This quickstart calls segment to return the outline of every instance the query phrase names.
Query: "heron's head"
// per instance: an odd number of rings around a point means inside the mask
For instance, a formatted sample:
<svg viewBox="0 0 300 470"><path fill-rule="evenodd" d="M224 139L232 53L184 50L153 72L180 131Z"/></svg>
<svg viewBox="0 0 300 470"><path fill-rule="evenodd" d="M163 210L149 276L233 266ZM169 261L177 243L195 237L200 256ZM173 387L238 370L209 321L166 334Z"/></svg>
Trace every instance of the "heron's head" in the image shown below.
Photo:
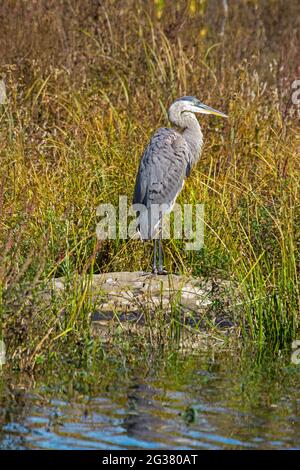
<svg viewBox="0 0 300 470"><path fill-rule="evenodd" d="M172 114L173 116L177 115L179 118L180 114L183 117L185 113L192 113L209 114L227 118L227 115L211 107L206 105L200 101L196 97L190 96L185 96L175 100L172 104L169 109L169 118L172 123Z"/></svg>

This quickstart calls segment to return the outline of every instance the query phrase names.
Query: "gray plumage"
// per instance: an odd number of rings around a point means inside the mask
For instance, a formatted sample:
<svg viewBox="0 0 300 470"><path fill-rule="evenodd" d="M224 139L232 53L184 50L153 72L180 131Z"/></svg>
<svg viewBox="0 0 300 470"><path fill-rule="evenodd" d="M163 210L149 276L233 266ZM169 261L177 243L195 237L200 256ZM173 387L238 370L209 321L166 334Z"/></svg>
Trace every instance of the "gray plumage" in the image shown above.
<svg viewBox="0 0 300 470"><path fill-rule="evenodd" d="M143 204L148 210L154 204L163 204L170 208L170 209L183 185L184 179L189 175L192 164L191 163L193 155L189 146L183 137L176 130L164 128L161 128L153 135L144 153L141 161L134 193L133 204ZM140 227L142 238L152 238L153 232L146 237L146 232Z"/></svg>
<svg viewBox="0 0 300 470"><path fill-rule="evenodd" d="M142 157L136 179L133 203L143 205L144 210L139 210L138 227L142 240L156 237L157 229L164 214L171 211L177 197L183 186L185 178L189 176L192 169L199 159L203 142L203 137L199 123L194 113L226 115L203 104L196 97L186 96L175 101L169 108L168 115L170 122L177 128L160 128L153 135ZM161 205L160 211L150 209L157 205Z"/></svg>

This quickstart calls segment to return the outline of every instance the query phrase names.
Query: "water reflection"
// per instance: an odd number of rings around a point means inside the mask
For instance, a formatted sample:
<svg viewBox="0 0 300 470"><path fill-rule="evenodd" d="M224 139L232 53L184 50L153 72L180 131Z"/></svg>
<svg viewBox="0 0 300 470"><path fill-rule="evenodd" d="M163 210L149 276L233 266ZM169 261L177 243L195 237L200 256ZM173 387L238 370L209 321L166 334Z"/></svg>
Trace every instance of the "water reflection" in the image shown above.
<svg viewBox="0 0 300 470"><path fill-rule="evenodd" d="M196 357L184 358L171 366L161 369L161 366L151 368L151 372L141 369L126 372L126 376L112 375L106 382L100 373L87 393L82 393L83 386L78 378L70 376L57 377L47 376L48 386L42 376L35 381L20 382L20 377L10 377L11 384L3 383L1 398L0 448L97 449L162 448L181 449L300 448L300 394L298 390L299 370L279 367L261 367L257 370L250 365L238 364L234 358L215 357L207 353ZM81 381L90 379L88 373Z"/></svg>

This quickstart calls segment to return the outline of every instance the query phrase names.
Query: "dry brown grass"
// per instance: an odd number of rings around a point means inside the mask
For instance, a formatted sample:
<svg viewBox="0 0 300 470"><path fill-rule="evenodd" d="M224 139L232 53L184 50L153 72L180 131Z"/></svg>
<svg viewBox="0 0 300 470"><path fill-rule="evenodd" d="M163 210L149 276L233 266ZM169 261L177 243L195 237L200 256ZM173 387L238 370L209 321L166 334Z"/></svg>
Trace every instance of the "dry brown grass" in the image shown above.
<svg viewBox="0 0 300 470"><path fill-rule="evenodd" d="M186 94L196 95L204 102L229 113L228 123L207 117L201 120L205 137L204 155L180 197L181 202L205 202L207 228L205 246L201 253L184 253L179 242L171 241L167 244L167 265L171 270L190 271L196 274L232 276L244 286L248 303L244 314L253 337L261 342L271 339L279 347L295 333L298 318L299 300L298 279L299 255L299 122L296 109L291 100L291 82L300 76L298 59L300 6L298 0L229 1L229 16L225 17L221 2L216 0L164 1L26 1L7 0L0 7L1 74L7 85L8 103L0 108L1 203L2 289L4 312L10 295L8 288L38 275L40 253L45 261L42 278L54 272L71 276L91 265L96 270L149 269L151 250L149 244L106 242L96 248L95 261L90 262L95 246L96 206L102 202L117 202L119 193L131 197L135 174L142 151L153 129L166 123L166 109L174 98Z"/></svg>

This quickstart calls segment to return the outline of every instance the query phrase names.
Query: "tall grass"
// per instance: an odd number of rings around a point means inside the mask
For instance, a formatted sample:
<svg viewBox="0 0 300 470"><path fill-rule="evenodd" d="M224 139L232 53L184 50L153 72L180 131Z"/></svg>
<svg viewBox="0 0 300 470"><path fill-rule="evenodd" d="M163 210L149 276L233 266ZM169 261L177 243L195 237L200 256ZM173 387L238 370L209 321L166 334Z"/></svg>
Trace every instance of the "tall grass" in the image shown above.
<svg viewBox="0 0 300 470"><path fill-rule="evenodd" d="M270 345L276 350L286 346L296 334L299 316L299 122L296 109L291 100L291 84L298 74L296 59L299 46L299 6L297 1L229 2L229 16L225 15L221 2L213 0L135 2L127 1L16 2L10 0L0 6L0 16L6 20L0 34L2 44L1 71L7 87L8 99L6 105L0 105L1 253L0 302L5 335L30 356L80 328L81 311L88 297L79 290L63 308L67 321L62 323L55 305L41 308L34 301L34 293L41 281L63 274L71 280L83 273L123 270L150 270L152 245L119 240L97 243L95 235L96 207L102 202L117 203L120 193L131 198L135 175L141 154L153 130L166 124L166 109L175 97L189 93L230 115L228 122L206 117L201 118L205 142L202 158L179 198L179 202L205 203L205 247L199 252L184 252L181 242L172 240L165 245L168 270L207 276L217 276L232 280L240 286L242 308L239 315L245 336L261 345Z"/></svg>

